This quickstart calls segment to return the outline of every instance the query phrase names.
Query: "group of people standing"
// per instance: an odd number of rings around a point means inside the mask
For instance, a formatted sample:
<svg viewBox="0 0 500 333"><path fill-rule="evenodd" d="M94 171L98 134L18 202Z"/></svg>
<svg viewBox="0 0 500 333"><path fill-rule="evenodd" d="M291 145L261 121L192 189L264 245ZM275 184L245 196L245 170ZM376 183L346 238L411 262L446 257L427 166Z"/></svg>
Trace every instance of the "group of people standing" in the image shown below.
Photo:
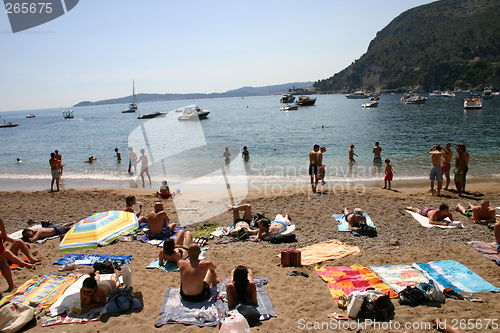
<svg viewBox="0 0 500 333"><path fill-rule="evenodd" d="M441 191L444 177L446 180L444 190L448 190L450 182L451 163L453 156L453 152L451 149L451 143L446 143L444 148L440 145L435 145L430 148L429 153L431 157L432 163L430 171L430 191L431 195L434 195L434 182L437 182L437 196L441 195ZM457 155L455 161L454 176L454 180L458 196L462 196L465 191L467 170L468 172L469 155L466 149L465 145L457 145L456 148Z"/></svg>

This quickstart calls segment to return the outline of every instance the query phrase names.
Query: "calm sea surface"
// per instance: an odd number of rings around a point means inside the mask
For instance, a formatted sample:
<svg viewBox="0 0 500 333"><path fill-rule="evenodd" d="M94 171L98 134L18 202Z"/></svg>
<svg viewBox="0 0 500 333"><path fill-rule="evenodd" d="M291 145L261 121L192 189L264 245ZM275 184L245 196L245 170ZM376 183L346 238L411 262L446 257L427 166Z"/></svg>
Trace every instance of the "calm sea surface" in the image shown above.
<svg viewBox="0 0 500 333"><path fill-rule="evenodd" d="M363 109L361 105L368 100L349 100L343 95L317 95L316 105L289 112L280 112L279 96L173 101L140 104L138 113L122 114L127 105L110 105L74 108L75 120L63 120L61 109L53 109L1 112L0 122L15 122L21 125L14 128L0 128L0 189L48 189L50 185L50 169L48 163L51 153L57 148L62 155L65 166L63 180L66 188L79 187L135 187L142 184L137 172L132 175L128 173L128 147L132 145L137 154L143 147L148 155L153 189L165 178L172 185L187 182L209 183L221 175L215 171L223 170L223 177L231 177L231 182L275 183L290 183L307 184L308 154L315 143L328 148L324 156L329 181L378 179L383 177L372 165L374 141L379 141L383 149L382 158L389 158L396 171L395 179L426 179L430 165L429 148L434 144L465 144L471 156L469 176L499 177L500 173L500 96L484 101L482 110L463 110L463 93L454 98L430 97L424 105L406 105L400 101L401 94L382 95L378 108ZM211 112L207 120L181 123L173 110L193 103ZM166 117L147 120L137 120L138 114L170 111ZM349 166L347 153L350 144L354 144L357 156L355 165ZM251 158L245 164L241 158L242 146L248 146ZM223 154L225 147L229 148L231 159L230 166L224 166ZM117 164L114 148L121 150L122 162ZM84 163L92 154L99 160L92 164ZM35 113L37 118L24 118L29 113ZM16 163L18 157L23 163Z"/></svg>

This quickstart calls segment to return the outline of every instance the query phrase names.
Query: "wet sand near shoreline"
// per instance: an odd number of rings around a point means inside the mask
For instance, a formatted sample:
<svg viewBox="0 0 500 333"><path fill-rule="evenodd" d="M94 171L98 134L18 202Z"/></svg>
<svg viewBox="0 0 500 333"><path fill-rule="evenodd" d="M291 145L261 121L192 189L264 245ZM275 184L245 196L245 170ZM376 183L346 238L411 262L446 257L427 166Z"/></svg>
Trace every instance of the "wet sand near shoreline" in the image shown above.
<svg viewBox="0 0 500 333"><path fill-rule="evenodd" d="M407 184L393 183L394 191L380 189L383 183L343 192L333 190L333 185L318 188L324 194L310 194L308 184L298 188L289 188L281 193L261 190L250 192L243 203L251 203L254 213L261 213L272 218L279 213L290 213L296 227L297 243L275 245L266 243L240 242L216 245L214 240L210 240L206 257L217 265L217 274L226 279L235 265L243 264L252 267L255 276L266 276L271 279L265 287L279 316L271 319L252 329L252 332L274 332L280 330L291 332L314 331L315 323L328 323L320 331L344 332L357 331L335 327L327 316L333 312L341 313L330 294L327 285L317 275L312 266L294 267L281 267L277 255L285 248L295 249L333 239L361 247L361 253L321 264L331 266L407 264L437 260L457 260L495 286L500 287L500 267L485 258L465 243L472 240L494 242L493 232L485 226L474 224L459 213L452 213L466 228L449 230L421 227L403 208L407 206L435 207L444 202L453 208L458 203L465 205L469 202L476 205L483 199L489 199L491 206L500 206L500 191L498 180L485 183L468 182L467 194L461 199L453 191L443 191L444 197L429 196L427 180ZM58 192L17 190L0 192L1 216L9 233L25 227L29 218L36 221L49 220L56 223L78 220L96 212L123 209L125 196L133 194L144 204L144 213L151 211L156 200L152 193L157 189L70 189ZM179 286L179 275L145 268L158 254L159 248L138 242L118 242L95 250L84 250L77 253L133 255L132 268L135 291L144 304L144 308L124 315L107 315L99 322L80 325L51 326L50 331L58 333L71 331L88 332L122 329L126 324L127 331L218 332L216 327L202 328L171 323L158 329L154 328L166 288ZM500 308L497 293L476 293L485 302L479 303L447 299L445 304L437 306L424 305L413 308L399 305L395 299L396 313L394 322L422 327L405 329L409 332L438 332L425 326L430 319L440 318L450 323L455 320L497 319ZM340 213L344 207L359 207L369 214L380 231L377 238L356 237L348 233L337 233L337 224L330 215ZM25 268L13 271L15 284L20 285L36 274L57 273L59 266L52 265L53 261L65 254L57 251L59 240L50 240L43 244L32 244L33 255L43 261L34 272ZM232 213L225 212L186 227L192 231L198 224L213 223L229 226L232 220ZM386 328L362 327L361 332L405 332L403 328ZM168 215L177 222L176 208L171 200L163 200ZM295 269L309 274L309 278L286 275ZM464 332L492 332L496 330L475 327ZM213 196L213 205L224 205L222 197ZM0 291L7 288L6 280L0 277ZM29 333L41 331L42 327L37 326L26 329ZM89 273L90 269L79 266L76 272Z"/></svg>

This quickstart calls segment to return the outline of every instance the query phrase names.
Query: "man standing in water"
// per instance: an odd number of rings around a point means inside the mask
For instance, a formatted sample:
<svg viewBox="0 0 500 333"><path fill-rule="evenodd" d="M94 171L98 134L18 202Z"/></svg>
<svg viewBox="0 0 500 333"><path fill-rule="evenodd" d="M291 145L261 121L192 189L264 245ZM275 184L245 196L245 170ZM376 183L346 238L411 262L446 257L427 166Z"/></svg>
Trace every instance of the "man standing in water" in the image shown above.
<svg viewBox="0 0 500 333"><path fill-rule="evenodd" d="M60 169L60 160L56 159L55 154L56 153L51 153L51 159L49 160L49 164L51 168L52 181L51 182L51 192L54 192L54 182L56 183L56 187L58 192L60 189L60 176L61 178Z"/></svg>
<svg viewBox="0 0 500 333"><path fill-rule="evenodd" d="M457 145L456 148L457 154L454 172L455 176L454 175L454 180L458 195L460 197L465 190L465 180L466 174L468 167L469 156L465 149L465 145Z"/></svg>
<svg viewBox="0 0 500 333"><path fill-rule="evenodd" d="M145 149L141 149L140 151L141 155L140 158L131 166L134 166L140 162L142 162L141 167L140 173L142 181L143 187L145 187L144 178L144 174L146 174L148 178L150 187L151 185L151 180L150 175L148 169L148 158L146 154L145 153Z"/></svg>
<svg viewBox="0 0 500 333"><path fill-rule="evenodd" d="M441 160L444 154L440 145L435 145L428 151L431 156L432 164L430 171L430 191L431 195L434 195L434 181L437 181L437 195L440 196L440 192L442 187L443 177L442 173Z"/></svg>
<svg viewBox="0 0 500 333"><path fill-rule="evenodd" d="M58 161L59 160L60 165L59 168L60 176L62 176L63 170L64 163L63 165L62 162L62 155L58 153L60 152L57 150L54 151L55 155L55 157Z"/></svg>
<svg viewBox="0 0 500 333"><path fill-rule="evenodd" d="M319 161L319 152L320 146L316 144L317 145L314 145L313 149L309 154L310 163L309 168L309 173L311 181L312 192L316 194L316 189L318 184L319 178L318 179L319 172L319 168L321 163Z"/></svg>
<svg viewBox="0 0 500 333"><path fill-rule="evenodd" d="M381 153L382 149L379 145L379 142L375 142L375 146L373 149L374 158L373 161L373 165L377 167L381 167L382 165Z"/></svg>
<svg viewBox="0 0 500 333"><path fill-rule="evenodd" d="M451 143L447 142L449 143L446 143L444 151L442 167L442 171L445 176L446 180L446 184L445 185L444 190L448 190L448 187L450 182L450 178L451 162L453 155L453 153L451 149Z"/></svg>

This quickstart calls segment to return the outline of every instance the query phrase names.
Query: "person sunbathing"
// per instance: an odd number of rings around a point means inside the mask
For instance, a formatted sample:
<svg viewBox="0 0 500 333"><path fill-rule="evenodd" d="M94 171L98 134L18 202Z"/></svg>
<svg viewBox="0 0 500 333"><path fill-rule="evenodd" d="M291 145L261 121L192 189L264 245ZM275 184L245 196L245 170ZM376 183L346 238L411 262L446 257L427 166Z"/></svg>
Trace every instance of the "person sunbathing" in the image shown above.
<svg viewBox="0 0 500 333"><path fill-rule="evenodd" d="M253 241L257 242L265 238L276 234L280 234L286 231L288 224L291 220L290 216L287 214L284 215L286 216L282 219L272 221L266 220L261 220L257 221L259 228L257 232L257 236Z"/></svg>
<svg viewBox="0 0 500 333"><path fill-rule="evenodd" d="M239 206L228 206L228 211L233 211L233 223L232 228L223 227L223 230L230 235L234 237L238 237L242 239L249 235L254 235L258 233L258 230L252 230L250 226L252 219L252 210L250 204L244 204ZM241 211L244 214L239 215Z"/></svg>
<svg viewBox="0 0 500 333"><path fill-rule="evenodd" d="M139 223L147 222L147 217L141 215L142 210L142 206L143 206L141 202L137 202L135 196L129 196L125 198L126 204L126 205L124 209L123 208L124 211L136 214ZM136 212L133 207L133 206L137 204L138 204L139 208L140 209Z"/></svg>
<svg viewBox="0 0 500 333"><path fill-rule="evenodd" d="M90 276L83 281L83 285L80 291L80 297L81 309L83 313L89 312L91 309L99 307L104 306L108 303L108 297L112 291L117 288L120 284L118 278L118 273L116 272L112 275L110 280L100 280L99 270L94 273L89 274Z"/></svg>
<svg viewBox="0 0 500 333"><path fill-rule="evenodd" d="M257 292L255 283L253 278L253 274L250 268L246 266L239 265L234 268L231 273L229 280L226 287L228 303L228 307L232 308L239 304L252 305L258 305L257 296Z"/></svg>
<svg viewBox="0 0 500 333"><path fill-rule="evenodd" d="M163 249L159 253L159 265L162 266L164 265L165 261L171 262L175 264L180 260L188 259L188 248L193 242L193 238L190 231L180 230L177 235L175 241L172 239L168 239L164 241Z"/></svg>
<svg viewBox="0 0 500 333"><path fill-rule="evenodd" d="M171 197L172 195L170 191L169 187L166 180L164 180L159 190L159 191L156 192L156 196L161 198L163 199L167 199Z"/></svg>
<svg viewBox="0 0 500 333"><path fill-rule="evenodd" d="M366 217L363 212L361 208L355 208L353 212L351 214L346 206L344 209L344 215L345 219L348 223L348 229L351 230L357 230L359 226L361 221L364 221L366 225Z"/></svg>
<svg viewBox="0 0 500 333"><path fill-rule="evenodd" d="M482 200L479 206L473 206L469 202L467 208L459 204L455 207L455 211L460 212L476 223L481 224L487 224L496 221L496 213L495 209L489 206L489 200Z"/></svg>
<svg viewBox="0 0 500 333"><path fill-rule="evenodd" d="M32 243L40 239L54 236L58 236L66 234L77 221L69 222L60 225L49 225L48 227L44 228L27 229L23 229L22 234L22 240L26 242Z"/></svg>
<svg viewBox="0 0 500 333"><path fill-rule="evenodd" d="M438 209L425 207L424 209L420 209L416 207L406 207L407 210L415 212L422 216L429 218L429 224L438 225L448 226L450 223L443 220L448 217L451 221L455 221L451 213L447 204L441 204Z"/></svg>
<svg viewBox="0 0 500 333"><path fill-rule="evenodd" d="M148 229L147 234L150 238L157 239L165 239L169 233L174 231L174 230L177 225L176 223L169 223L170 219L164 210L163 204L159 201L154 204L154 211L150 212L147 218L149 231Z"/></svg>

